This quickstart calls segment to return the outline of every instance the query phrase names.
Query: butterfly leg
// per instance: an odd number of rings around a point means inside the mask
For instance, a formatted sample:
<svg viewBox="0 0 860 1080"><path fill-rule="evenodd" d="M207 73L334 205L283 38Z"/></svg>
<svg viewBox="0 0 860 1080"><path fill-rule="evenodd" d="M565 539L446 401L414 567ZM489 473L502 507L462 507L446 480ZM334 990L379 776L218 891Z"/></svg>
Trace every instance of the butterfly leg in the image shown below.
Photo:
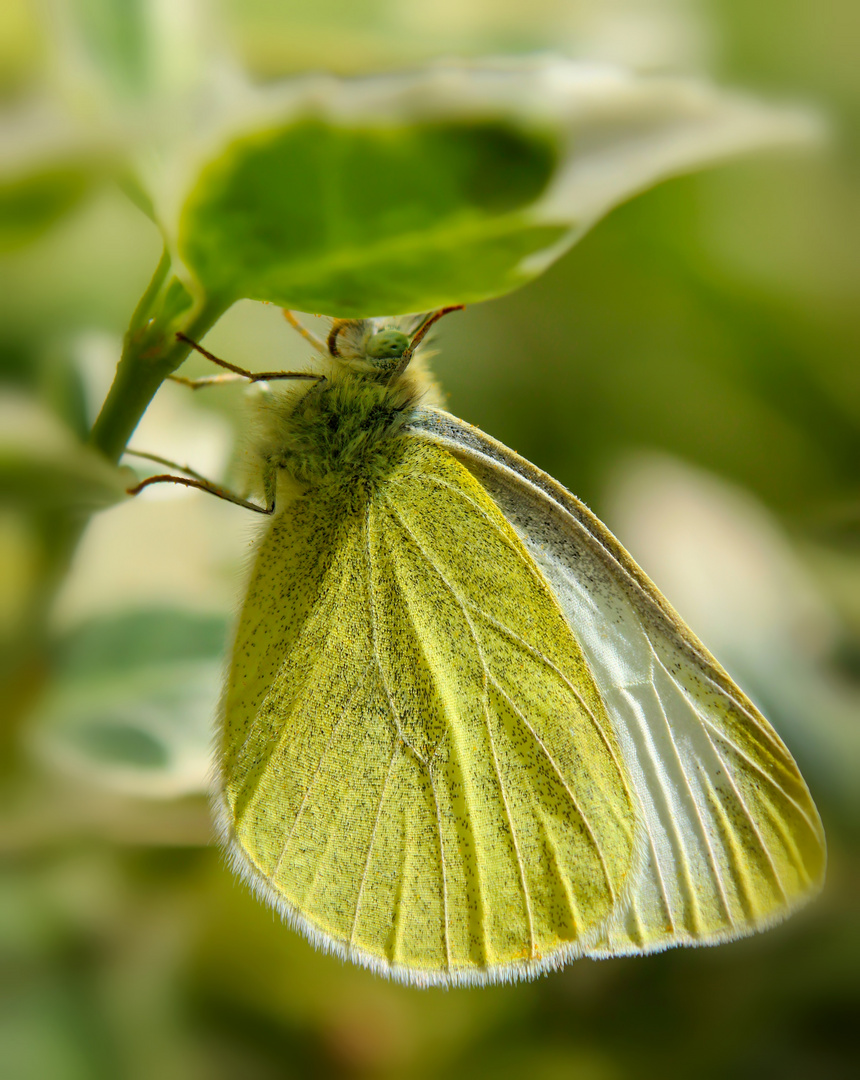
<svg viewBox="0 0 860 1080"><path fill-rule="evenodd" d="M160 474L149 477L127 490L128 495L137 495L145 488L157 483L172 483L205 491L220 498L253 511L264 514L273 514L275 506L275 486L274 473L268 468L264 474L264 486L266 505L261 506L207 479L193 469L157 455L127 449L126 454L152 461L186 474L186 476L176 476L169 474Z"/></svg>
<svg viewBox="0 0 860 1080"><path fill-rule="evenodd" d="M219 375L207 376L196 378L191 378L175 375L169 375L167 379L188 387L194 390L216 385L239 382L248 382L247 377L236 373L225 373Z"/></svg>
<svg viewBox="0 0 860 1080"><path fill-rule="evenodd" d="M219 358L179 331L175 336L212 362L234 374L234 379L221 377L221 382L234 381L236 377L252 382L270 381L282 379L299 379L317 381L324 380L324 376L308 372L287 372L283 371L253 372L230 363ZM196 388L194 384L198 382L202 385L210 385L219 377L214 377L208 384L202 380L187 380L182 377L174 379Z"/></svg>

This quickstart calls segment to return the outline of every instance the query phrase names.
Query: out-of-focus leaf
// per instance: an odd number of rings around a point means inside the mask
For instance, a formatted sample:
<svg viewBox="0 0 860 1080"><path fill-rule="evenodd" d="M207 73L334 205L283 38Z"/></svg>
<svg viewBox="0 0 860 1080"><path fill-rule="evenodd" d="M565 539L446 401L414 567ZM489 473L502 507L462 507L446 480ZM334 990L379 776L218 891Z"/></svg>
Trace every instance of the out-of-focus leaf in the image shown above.
<svg viewBox="0 0 860 1080"><path fill-rule="evenodd" d="M71 18L65 32L76 31L74 43L92 65L100 70L108 85L121 94L138 95L150 80L150 70L153 65L152 49L153 45L148 9L157 10L158 5L153 5L144 0L72 0L69 5Z"/></svg>
<svg viewBox="0 0 860 1080"><path fill-rule="evenodd" d="M0 502L23 506L76 508L90 510L109 506L125 498L129 482L128 472L112 465L94 450L83 444L45 408L34 400L23 395L6 393L0 399Z"/></svg>
<svg viewBox="0 0 860 1080"><path fill-rule="evenodd" d="M146 216L151 220L155 222L155 211L151 199L142 186L138 177L128 170L122 170L117 178L118 186L134 205Z"/></svg>
<svg viewBox="0 0 860 1080"><path fill-rule="evenodd" d="M11 100L32 85L34 75L45 49L45 26L36 5L29 0L5 0L0 7L0 100Z"/></svg>
<svg viewBox="0 0 860 1080"><path fill-rule="evenodd" d="M80 203L92 189L95 179L89 167L69 163L46 167L43 171L12 179L0 179L0 251L13 249L37 238L58 220Z"/></svg>
<svg viewBox="0 0 860 1080"><path fill-rule="evenodd" d="M128 103L161 106L176 92L191 87L199 87L201 76L209 63L219 63L210 4L196 0L173 0L169 3L155 3L150 0L63 0L55 8L55 44L62 73L72 94L99 98L95 105L107 111Z"/></svg>
<svg viewBox="0 0 860 1080"><path fill-rule="evenodd" d="M612 207L662 178L767 144L791 141L811 134L809 117L775 109L686 80L640 78L622 71L545 58L437 66L416 74L355 80L306 79L238 101L229 124L206 131L156 198L156 206L176 255L208 293L229 301L245 297L341 316L411 311L501 295L537 275Z"/></svg>
<svg viewBox="0 0 860 1080"><path fill-rule="evenodd" d="M11 250L37 239L58 221L73 210L112 173L120 151L120 139L106 128L83 121L48 101L37 99L0 113L0 252Z"/></svg>
<svg viewBox="0 0 860 1080"><path fill-rule="evenodd" d="M565 54L629 64L639 70L689 70L702 65L709 16L699 4L672 3L668 12L665 0L604 0L603 4L564 0L462 0L429 6L426 0L360 0L316 0L312 5L305 0L224 0L220 6L231 15L231 40L256 78L271 80L291 73L322 69L342 74L413 68L437 56L485 56L500 53L526 55L552 49Z"/></svg>
<svg viewBox="0 0 860 1080"><path fill-rule="evenodd" d="M221 664L226 636L225 619L179 611L155 610L103 619L76 629L63 644L58 678L32 726L32 744L39 757L57 768L108 789L132 796L169 798L205 790L212 730L221 682Z"/></svg>

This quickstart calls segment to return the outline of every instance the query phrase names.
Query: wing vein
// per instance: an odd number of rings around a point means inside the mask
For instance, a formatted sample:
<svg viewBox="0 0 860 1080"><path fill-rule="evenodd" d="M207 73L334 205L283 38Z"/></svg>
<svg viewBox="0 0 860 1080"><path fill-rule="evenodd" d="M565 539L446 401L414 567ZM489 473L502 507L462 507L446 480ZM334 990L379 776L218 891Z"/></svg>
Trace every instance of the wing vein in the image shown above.
<svg viewBox="0 0 860 1080"><path fill-rule="evenodd" d="M488 686L489 672L486 660L473 623L461 598L442 572L429 556L422 545L394 506L386 499L389 509L402 529L426 563L434 572L460 608L468 626L469 632L481 663L483 684L482 708L496 776L509 827L517 863L518 871L529 928L530 946L531 955L534 956L536 947L531 899L526 881L524 867L518 839L499 765L494 738L489 719Z"/></svg>
<svg viewBox="0 0 860 1080"><path fill-rule="evenodd" d="M721 764L727 781L731 787L737 802L748 822L759 846L766 859L775 883L785 903L789 900L775 865L769 849L760 833L753 816L738 789L728 765L714 743L707 729L703 724L703 730L714 753Z"/></svg>
<svg viewBox="0 0 860 1080"><path fill-rule="evenodd" d="M386 792L399 747L395 738L388 767L380 793L375 819L369 842L365 864L356 900L355 913L349 940L349 948L352 948L359 919L362 898L370 866L374 843L381 815Z"/></svg>
<svg viewBox="0 0 860 1080"><path fill-rule="evenodd" d="M581 694L574 685L556 665L539 650L527 643L521 636L492 617L470 601L463 600L462 603L470 607L479 615L501 632L509 637L556 674L579 703L592 724L611 757L629 797L630 790L627 784L625 773L603 727ZM613 802L610 806L618 819L618 812Z"/></svg>
<svg viewBox="0 0 860 1080"><path fill-rule="evenodd" d="M716 859L707 827L685 768L675 736L658 689L652 678L656 698L661 716L677 763L693 806L695 818L708 853L708 857L724 911L730 925L734 925L732 916L721 875ZM649 640L649 647L655 662L668 678L671 685L677 685L668 671ZM689 868L685 866L685 874L692 897L697 895L689 878ZM698 719L698 713L693 709L694 716Z"/></svg>
<svg viewBox="0 0 860 1080"><path fill-rule="evenodd" d="M450 946L450 934L447 877L447 872L440 807L432 769L428 768L428 773L435 806L440 854L443 909L443 932L448 971L452 971L452 966Z"/></svg>
<svg viewBox="0 0 860 1080"><path fill-rule="evenodd" d="M819 833L806 811L797 801L776 779L759 765L740 747L723 732L703 716L698 716L699 720L703 727L709 729L727 748L744 761L749 768L756 773L785 798L797 811L813 834L817 837Z"/></svg>
<svg viewBox="0 0 860 1080"><path fill-rule="evenodd" d="M616 897L615 890L608 872L603 852L596 839L588 818L580 806L558 766L537 733L498 681L490 675L490 680L500 694L505 698L512 709L535 740L558 777L582 821L594 849L598 856L611 898L614 904Z"/></svg>
<svg viewBox="0 0 860 1080"><path fill-rule="evenodd" d="M678 861L683 873L683 882L694 918L698 921L699 917L696 891L690 878L686 847L673 810L672 798L675 788L666 775L665 767L653 740L653 732L643 718L635 697L626 689L621 691L630 703L630 712L637 722L642 738L642 747L652 762L664 813L656 810L658 817L662 818L668 840L677 851ZM676 932L675 921L668 900L668 895L662 875L659 856L650 830L646 825L656 870L660 878L661 890L673 933ZM654 687L654 696L666 720L662 703Z"/></svg>
<svg viewBox="0 0 860 1080"><path fill-rule="evenodd" d="M657 879L661 898L667 917L671 934L676 936L677 930L675 916L669 901L669 896L663 872L658 855L654 838L646 823L644 826L652 856L654 869ZM631 897L631 908L633 908L635 897Z"/></svg>
<svg viewBox="0 0 860 1080"><path fill-rule="evenodd" d="M370 538L370 503L369 500L365 517L365 546L367 573L368 603L370 613L371 635L374 656L381 684L396 733L402 743L407 746L419 761L427 767L428 762L418 750L408 742L404 736L390 690L382 668L381 658L378 646L376 609L373 582L373 573Z"/></svg>
<svg viewBox="0 0 860 1080"><path fill-rule="evenodd" d="M717 752L710 731L734 753L743 760L750 769L756 773L778 792L797 810L814 836L818 837L818 832L803 809L789 793L779 784L777 780L765 771L738 746L691 705L683 688L657 657L667 675L677 688L698 721L713 751L722 765L737 797L740 798L724 758ZM786 896L771 859L769 851L756 830L757 839L768 855L780 891ZM741 799L745 814L752 823L752 817ZM804 861L797 855L798 865L802 867ZM780 831L784 833L781 822L778 823Z"/></svg>
<svg viewBox="0 0 860 1080"><path fill-rule="evenodd" d="M525 876L524 866L520 847L499 765L494 739L490 724L489 711L486 688L488 680L485 667L484 683L485 687L485 694L482 703L494 768L508 823L515 854L529 930L530 953L533 958L536 954L536 946L533 915L531 899Z"/></svg>
<svg viewBox="0 0 860 1080"><path fill-rule="evenodd" d="M580 704L610 755L629 798L632 798L625 773L603 727L577 688L554 663L539 650L527 643L520 635L491 616L477 605L459 595L446 581L446 585L472 627L465 610L467 606L482 618L513 640L552 671L564 684ZM432 477L432 482L461 495L468 504L495 528L496 524L483 510L479 505L458 489L438 478ZM518 549L514 549L518 557L530 572L535 573L534 569ZM617 820L623 820L613 800L609 806ZM427 560L426 555L413 537L414 542ZM397 514L404 528L412 535Z"/></svg>
<svg viewBox="0 0 860 1080"><path fill-rule="evenodd" d="M271 881L275 878L291 841L300 818L304 810L313 787L321 770L338 731L346 718L347 712L359 691L364 687L366 678L372 664L371 660L365 668L360 678L341 709L341 713L330 734L313 774L306 788L305 792L289 833L284 842L276 862L269 876Z"/></svg>
<svg viewBox="0 0 860 1080"><path fill-rule="evenodd" d="M262 700L253 718L249 721L247 733L239 750L233 759L232 771L238 771L240 762L258 728L261 716L269 704L275 699L279 685L277 675ZM238 813L233 809L237 832L250 809L255 805L260 785L264 778L264 772L259 772L246 788L243 808ZM267 753L270 758L274 756L275 752L280 752L290 730L290 726L282 723L276 742ZM288 707L279 706L278 711L279 718L289 714L298 695L297 691ZM307 621L306 626L311 626L322 617L319 612L314 612ZM342 575L337 587L337 597L342 593L346 576ZM305 679L305 683L312 680L309 672ZM328 620L328 607L326 607L326 617Z"/></svg>
<svg viewBox="0 0 860 1080"><path fill-rule="evenodd" d="M554 874L562 886L573 926L575 937L580 937L581 913L568 876L563 869L556 841L546 815L542 808L537 808L536 815L542 829L547 852L548 852Z"/></svg>
<svg viewBox="0 0 860 1080"><path fill-rule="evenodd" d="M734 865L734 873L735 885L738 895L750 918L755 918L756 908L747 872L740 857L739 850L742 846L738 837L729 820L724 807L710 777L701 762L698 762L708 796L714 808L714 812L725 835L725 841Z"/></svg>
<svg viewBox="0 0 860 1080"><path fill-rule="evenodd" d="M347 576L342 573L337 583L335 594L316 607L309 615L304 624L305 632L320 623L330 623L330 609L334 605L342 592ZM276 690L277 684L277 677L275 677L257 708L255 715L249 723L247 734L234 758L234 768L237 768L240 761L247 748L255 729L255 725L259 717L271 700Z"/></svg>

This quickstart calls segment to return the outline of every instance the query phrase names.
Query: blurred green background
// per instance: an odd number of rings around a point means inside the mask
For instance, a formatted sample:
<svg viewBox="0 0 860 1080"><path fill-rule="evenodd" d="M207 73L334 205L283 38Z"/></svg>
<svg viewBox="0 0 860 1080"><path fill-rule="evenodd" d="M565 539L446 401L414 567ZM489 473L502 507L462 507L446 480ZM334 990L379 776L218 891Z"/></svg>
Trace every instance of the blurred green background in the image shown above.
<svg viewBox="0 0 860 1080"><path fill-rule="evenodd" d="M776 725L797 758L824 818L830 846L829 880L821 899L789 923L765 935L725 947L573 966L529 985L449 992L405 990L314 952L249 895L211 844L205 794L209 734L224 647L256 524L237 508L188 491L156 490L95 517L69 569L47 503L7 493L0 506L0 635L3 687L0 943L6 968L0 1018L0 1075L11 1078L505 1077L574 1078L857 1076L860 955L858 816L860 736L860 124L859 7L851 0L812 5L796 0L531 0L374 0L224 0L215 13L202 3L171 6L175 49L160 75L182 78L188 25L261 81L319 68L349 73L407 66L435 56L554 49L575 57L624 62L646 71L686 71L821 108L833 127L829 147L772 156L669 182L617 210L542 278L515 294L451 317L440 326L435 366L452 409L558 477L602 516ZM109 387L124 329L161 253L156 228L118 191L75 175L38 238L5 236L0 272L0 334L6 431L29 445L57 421L83 435ZM0 92L9 111L35 96L81 92L72 74L82 51L108 46L117 61L110 92L131 100L144 79L134 46L148 3L5 1L0 10ZM235 387L198 395L168 384L149 410L132 444L227 477L244 401ZM275 309L243 301L206 338L212 351L249 368L285 367L304 350Z"/></svg>

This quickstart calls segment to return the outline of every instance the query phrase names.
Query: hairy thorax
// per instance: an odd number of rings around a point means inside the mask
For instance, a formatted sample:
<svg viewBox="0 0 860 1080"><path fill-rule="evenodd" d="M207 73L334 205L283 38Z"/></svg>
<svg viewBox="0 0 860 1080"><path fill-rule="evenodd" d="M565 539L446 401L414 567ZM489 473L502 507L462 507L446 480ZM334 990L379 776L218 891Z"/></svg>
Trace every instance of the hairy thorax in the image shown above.
<svg viewBox="0 0 860 1080"><path fill-rule="evenodd" d="M299 393L261 403L261 417L265 435L261 448L263 472L281 472L302 489L323 488L332 493L344 488L358 493L370 491L402 458L404 443L404 427L420 394L414 379L402 377L392 382L361 373L342 370Z"/></svg>

